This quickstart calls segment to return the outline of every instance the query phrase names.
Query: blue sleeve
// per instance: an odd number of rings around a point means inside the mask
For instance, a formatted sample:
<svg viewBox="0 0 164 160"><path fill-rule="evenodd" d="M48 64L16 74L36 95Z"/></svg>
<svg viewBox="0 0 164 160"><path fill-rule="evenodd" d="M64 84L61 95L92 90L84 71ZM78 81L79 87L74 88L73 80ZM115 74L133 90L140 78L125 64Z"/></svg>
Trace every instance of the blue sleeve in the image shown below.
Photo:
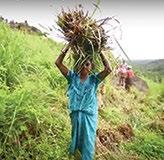
<svg viewBox="0 0 164 160"><path fill-rule="evenodd" d="M97 89L98 86L101 82L100 78L98 77L98 73L95 73L94 76L94 82Z"/></svg>
<svg viewBox="0 0 164 160"><path fill-rule="evenodd" d="M73 70L69 70L67 74L66 78L68 81L68 83L71 83L72 79L73 79L74 75L75 74Z"/></svg>

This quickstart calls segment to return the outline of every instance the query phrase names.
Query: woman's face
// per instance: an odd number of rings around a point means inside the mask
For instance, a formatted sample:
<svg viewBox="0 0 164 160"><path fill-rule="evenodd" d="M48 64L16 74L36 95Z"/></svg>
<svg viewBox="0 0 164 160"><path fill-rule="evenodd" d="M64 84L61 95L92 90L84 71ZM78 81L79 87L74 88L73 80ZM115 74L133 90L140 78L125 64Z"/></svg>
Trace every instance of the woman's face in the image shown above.
<svg viewBox="0 0 164 160"><path fill-rule="evenodd" d="M92 64L90 60L87 60L84 65L84 69L86 69L89 73L92 69Z"/></svg>

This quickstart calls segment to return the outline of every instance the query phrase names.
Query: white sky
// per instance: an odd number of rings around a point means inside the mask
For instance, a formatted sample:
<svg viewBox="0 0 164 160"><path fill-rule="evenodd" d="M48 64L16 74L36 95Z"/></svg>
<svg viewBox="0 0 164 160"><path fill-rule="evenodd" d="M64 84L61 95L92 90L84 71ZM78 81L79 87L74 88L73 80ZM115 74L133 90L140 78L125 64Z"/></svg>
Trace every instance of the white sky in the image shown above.
<svg viewBox="0 0 164 160"><path fill-rule="evenodd" d="M114 16L114 15L118 18L121 23L122 29L122 37L119 41L127 54L132 59L164 59L164 5L164 1L160 0L149 1L143 0L144 1L126 0L119 1L117 0L101 0L100 11L97 11L94 17L98 19ZM0 0L0 15L10 20L21 21L27 20L30 25L38 26L38 24L42 24L44 26L52 26L52 24L55 24L56 15L61 11L61 7L68 8L66 7L73 8L78 4L82 4L85 9L92 12L94 8L92 2L96 2L93 0L47 0ZM124 54L120 52L118 47L114 52L115 55L121 55L122 58ZM55 31L52 35L56 35Z"/></svg>

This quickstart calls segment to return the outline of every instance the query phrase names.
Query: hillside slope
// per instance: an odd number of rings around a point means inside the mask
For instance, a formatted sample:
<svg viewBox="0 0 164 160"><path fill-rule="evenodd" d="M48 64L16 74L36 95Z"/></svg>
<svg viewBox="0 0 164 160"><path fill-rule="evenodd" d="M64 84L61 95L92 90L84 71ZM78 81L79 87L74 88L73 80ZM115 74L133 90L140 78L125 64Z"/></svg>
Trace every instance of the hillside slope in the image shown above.
<svg viewBox="0 0 164 160"><path fill-rule="evenodd" d="M159 59L155 60L134 60L131 62L135 65L142 67L142 66L147 68L144 69L151 70L158 70L158 68L161 68L161 70L164 69L164 59Z"/></svg>
<svg viewBox="0 0 164 160"><path fill-rule="evenodd" d="M23 160L25 159L30 160L49 160L53 159L58 160L68 160L68 154L67 150L69 145L71 129L70 124L69 114L67 110L67 105L66 88L67 82L54 65L54 60L61 50L62 45L36 35L30 35L17 31L11 30L5 23L0 23L0 159L10 160L14 159ZM99 110L99 125L97 133L97 143L95 159L101 160L108 159L120 160L139 159L156 159L160 160L164 159L164 142L163 138L164 128L163 106L164 100L164 89L162 84L158 84L148 80L150 91L145 95L133 89L131 93L127 93L124 89L114 85L111 85L112 75L106 80L106 86L107 92L105 96L104 107Z"/></svg>
<svg viewBox="0 0 164 160"><path fill-rule="evenodd" d="M141 71L143 72L141 73L145 76L146 76L156 82L160 82L164 81L164 59L159 59L157 60L140 60L132 61L132 64Z"/></svg>

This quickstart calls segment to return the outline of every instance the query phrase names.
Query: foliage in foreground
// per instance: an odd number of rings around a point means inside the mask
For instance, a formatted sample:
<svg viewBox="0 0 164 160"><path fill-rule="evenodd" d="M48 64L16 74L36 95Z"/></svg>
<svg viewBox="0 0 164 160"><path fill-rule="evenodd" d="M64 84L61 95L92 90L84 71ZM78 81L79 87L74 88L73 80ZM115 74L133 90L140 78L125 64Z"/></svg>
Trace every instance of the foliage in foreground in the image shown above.
<svg viewBox="0 0 164 160"><path fill-rule="evenodd" d="M53 63L54 53L59 51L61 47L53 42L47 40L43 40L42 37L26 35L19 32L14 32L5 25L1 23L0 26L0 39L1 43L0 50L0 154L2 159L48 159L62 159L59 157L67 156L67 151L68 141L70 134L69 122L66 115L67 115L64 94L65 81L55 69Z"/></svg>

